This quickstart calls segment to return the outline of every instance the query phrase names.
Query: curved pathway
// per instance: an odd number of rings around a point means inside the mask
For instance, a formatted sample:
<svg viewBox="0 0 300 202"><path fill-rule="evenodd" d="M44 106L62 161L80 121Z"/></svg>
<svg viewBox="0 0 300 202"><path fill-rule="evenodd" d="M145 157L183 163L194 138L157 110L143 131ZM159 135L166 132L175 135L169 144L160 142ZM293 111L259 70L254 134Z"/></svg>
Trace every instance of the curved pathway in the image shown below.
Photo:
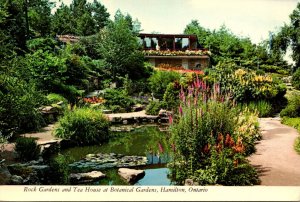
<svg viewBox="0 0 300 202"><path fill-rule="evenodd" d="M300 186L300 155L295 152L294 148L294 144L295 140L299 134L298 134L297 130L291 127L284 125L280 123L280 118L262 118L259 119L262 136L262 140L256 145L257 151L252 155L248 158L253 166L257 168L261 181L261 185L284 186Z"/></svg>

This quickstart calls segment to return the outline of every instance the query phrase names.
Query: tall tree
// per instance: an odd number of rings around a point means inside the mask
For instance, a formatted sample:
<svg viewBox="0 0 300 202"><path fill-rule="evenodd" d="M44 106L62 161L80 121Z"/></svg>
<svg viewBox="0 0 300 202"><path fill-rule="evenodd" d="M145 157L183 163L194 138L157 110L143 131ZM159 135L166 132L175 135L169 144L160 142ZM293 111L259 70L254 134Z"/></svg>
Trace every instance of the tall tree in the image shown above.
<svg viewBox="0 0 300 202"><path fill-rule="evenodd" d="M204 47L205 42L207 37L210 35L210 31L202 27L197 20L192 20L191 23L188 24L184 30L184 33L187 34L196 34L198 38L199 42L202 47Z"/></svg>
<svg viewBox="0 0 300 202"><path fill-rule="evenodd" d="M50 35L51 31L51 10L54 6L54 3L49 1L50 0L27 0L28 2L27 7L28 5L28 24L31 34L31 36L44 37Z"/></svg>
<svg viewBox="0 0 300 202"><path fill-rule="evenodd" d="M299 68L300 66L300 3L298 3L296 7L290 16L290 23L283 26L281 28L279 32L275 34L272 45L272 51L278 52L281 54L285 54L287 50L288 47L290 46L292 50L292 58L295 63L295 69Z"/></svg>
<svg viewBox="0 0 300 202"><path fill-rule="evenodd" d="M143 55L139 49L140 47L136 35L132 30L129 23L127 18L122 13L118 12L116 14L115 21L108 24L108 26L100 32L101 40L100 49L103 58L110 67L114 80L116 80L117 76L125 76L127 73L131 79L137 79L142 77L143 71Z"/></svg>
<svg viewBox="0 0 300 202"><path fill-rule="evenodd" d="M21 0L0 0L0 10L5 13L2 17L2 21L0 24L0 30L5 33L7 41L4 43L9 44L13 44L14 48L18 53L22 53L26 48L26 25L24 11L24 2Z"/></svg>
<svg viewBox="0 0 300 202"><path fill-rule="evenodd" d="M67 6L62 3L55 13L52 19L52 30L54 33L55 34L75 34L75 28L72 21L74 20L71 13L71 9Z"/></svg>
<svg viewBox="0 0 300 202"><path fill-rule="evenodd" d="M101 29L108 23L109 14L106 9L102 4L95 0L93 3L89 3L85 0L74 0L69 7L63 4L57 10L53 17L53 21L52 25L53 27L53 31L57 34L70 34L82 36L87 36L95 34Z"/></svg>

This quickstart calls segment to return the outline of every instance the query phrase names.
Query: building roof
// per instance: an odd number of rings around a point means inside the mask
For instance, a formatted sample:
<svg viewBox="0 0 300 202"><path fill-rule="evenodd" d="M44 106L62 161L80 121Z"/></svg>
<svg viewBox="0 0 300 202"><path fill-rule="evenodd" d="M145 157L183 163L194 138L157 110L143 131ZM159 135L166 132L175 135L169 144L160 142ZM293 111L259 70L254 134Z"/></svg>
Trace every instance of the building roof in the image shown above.
<svg viewBox="0 0 300 202"><path fill-rule="evenodd" d="M66 43L68 42L69 44L69 42L74 43L79 41L80 37L71 35L56 35L56 37L57 37L59 41Z"/></svg>
<svg viewBox="0 0 300 202"><path fill-rule="evenodd" d="M142 37L158 38L184 38L197 39L197 35L191 34L155 34L145 33L141 33L137 36Z"/></svg>

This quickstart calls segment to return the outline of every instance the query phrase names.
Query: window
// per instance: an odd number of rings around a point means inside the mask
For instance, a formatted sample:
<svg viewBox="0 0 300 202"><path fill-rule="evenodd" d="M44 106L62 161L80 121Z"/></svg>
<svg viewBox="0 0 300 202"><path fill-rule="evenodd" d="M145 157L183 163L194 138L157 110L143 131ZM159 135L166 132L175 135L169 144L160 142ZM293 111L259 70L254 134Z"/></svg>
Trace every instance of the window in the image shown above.
<svg viewBox="0 0 300 202"><path fill-rule="evenodd" d="M181 50L182 48L182 38L175 38L175 49L177 50Z"/></svg>
<svg viewBox="0 0 300 202"><path fill-rule="evenodd" d="M146 49L150 49L151 47L151 39L147 37L144 39L144 46Z"/></svg>
<svg viewBox="0 0 300 202"><path fill-rule="evenodd" d="M156 49L156 47L158 43L158 42L157 38L152 38L151 41L151 47L152 49Z"/></svg>
<svg viewBox="0 0 300 202"><path fill-rule="evenodd" d="M183 38L182 41L182 48L183 50L187 50L189 47L189 39L187 38Z"/></svg>

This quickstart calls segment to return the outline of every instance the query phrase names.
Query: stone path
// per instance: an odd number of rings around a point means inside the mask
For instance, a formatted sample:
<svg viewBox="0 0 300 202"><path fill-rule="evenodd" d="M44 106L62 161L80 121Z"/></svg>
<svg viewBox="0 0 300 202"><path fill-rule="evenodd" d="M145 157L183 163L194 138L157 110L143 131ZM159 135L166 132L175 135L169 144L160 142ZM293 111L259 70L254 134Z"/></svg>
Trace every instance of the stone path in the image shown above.
<svg viewBox="0 0 300 202"><path fill-rule="evenodd" d="M37 144L42 145L50 143L52 143L60 141L61 139L54 137L54 135L52 133L55 125L53 124L51 124L46 127L45 127L40 131L42 132L28 133L27 133L21 136L37 138Z"/></svg>
<svg viewBox="0 0 300 202"><path fill-rule="evenodd" d="M284 186L300 186L300 155L296 153L293 146L296 138L299 135L296 129L282 124L280 122L280 118L261 118L259 121L262 134L263 138L256 146L257 149L256 153L249 157L250 163L257 168L260 176L261 181L261 185Z"/></svg>
<svg viewBox="0 0 300 202"><path fill-rule="evenodd" d="M122 113L106 114L108 116L109 120L112 120L114 118L119 118L119 117L123 119L140 118L157 118L157 116L149 115L147 115L145 110L143 110L138 112Z"/></svg>

